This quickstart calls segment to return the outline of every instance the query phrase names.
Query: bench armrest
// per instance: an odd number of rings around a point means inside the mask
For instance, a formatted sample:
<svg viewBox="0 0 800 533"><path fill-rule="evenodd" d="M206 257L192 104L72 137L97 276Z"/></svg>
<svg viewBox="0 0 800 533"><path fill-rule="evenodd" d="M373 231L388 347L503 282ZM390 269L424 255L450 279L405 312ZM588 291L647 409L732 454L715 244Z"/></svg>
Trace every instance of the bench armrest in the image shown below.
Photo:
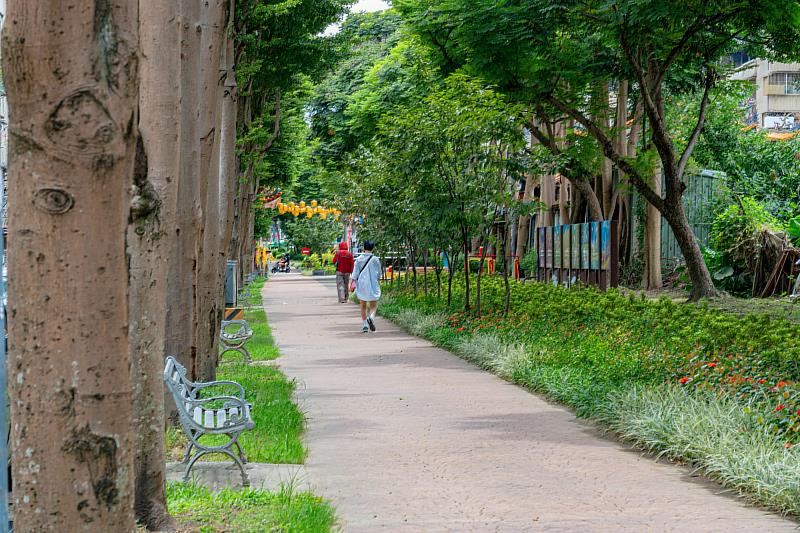
<svg viewBox="0 0 800 533"><path fill-rule="evenodd" d="M231 386L235 387L238 391L240 400L244 401L245 397L245 392L242 386L238 383L234 381L229 381L224 380L220 381L214 381L210 382L194 383L194 389L197 390L215 386Z"/></svg>
<svg viewBox="0 0 800 533"><path fill-rule="evenodd" d="M252 329L246 320L232 320L230 321L222 321L220 331L220 335L226 335L230 337L252 335ZM237 327L238 329L234 332L227 332L226 329L231 327Z"/></svg>
<svg viewBox="0 0 800 533"><path fill-rule="evenodd" d="M222 405L229 407L238 407L243 414L245 409L248 408L248 404L239 398L231 396L216 396L202 399L189 399L185 401L193 407L202 407L211 402L226 402Z"/></svg>

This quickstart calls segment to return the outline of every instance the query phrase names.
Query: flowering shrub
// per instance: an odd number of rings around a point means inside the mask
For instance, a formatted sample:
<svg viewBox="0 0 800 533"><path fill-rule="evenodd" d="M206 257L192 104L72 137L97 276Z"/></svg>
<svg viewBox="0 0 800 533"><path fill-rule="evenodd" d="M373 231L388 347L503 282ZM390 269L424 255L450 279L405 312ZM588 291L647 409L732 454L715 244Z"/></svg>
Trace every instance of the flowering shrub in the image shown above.
<svg viewBox="0 0 800 533"><path fill-rule="evenodd" d="M787 447L800 443L800 385L793 381L782 379L779 374L763 367L752 353L742 354L696 354L689 355L684 364L678 367L674 376L679 384L713 392L722 392L731 394L747 404L747 411L756 423L767 425L787 438Z"/></svg>
<svg viewBox="0 0 800 533"><path fill-rule="evenodd" d="M593 289L569 290L538 283L512 284L512 312L506 317L501 314L504 298L502 279L497 276L485 276L482 285L484 316L477 318L463 312L451 313L441 325L454 336L486 331L501 335L505 340L546 347L539 356L545 363L557 368L574 367L585 369L598 379L610 384L641 383L676 383L688 388L734 396L747 406L755 422L769 426L793 444L800 443L800 340L795 323L755 314L742 317L702 306L681 304L665 299L652 301L611 291L602 293ZM434 298L425 299L391 288L398 298L413 300L414 308L438 310L443 304ZM462 308L463 290L458 281L453 281L455 308Z"/></svg>

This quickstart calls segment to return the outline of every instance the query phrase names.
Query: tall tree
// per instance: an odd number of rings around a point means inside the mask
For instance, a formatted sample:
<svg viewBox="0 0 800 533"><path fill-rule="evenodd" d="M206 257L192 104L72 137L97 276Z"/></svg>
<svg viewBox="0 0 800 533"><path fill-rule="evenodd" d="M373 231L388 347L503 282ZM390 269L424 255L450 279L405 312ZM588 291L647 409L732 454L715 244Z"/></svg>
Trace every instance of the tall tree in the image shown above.
<svg viewBox="0 0 800 533"><path fill-rule="evenodd" d="M11 110L11 140L9 178L9 276L13 281L9 288L10 401L11 405L15 523L28 531L134 531L134 472L133 393L128 322L130 273L125 244L136 209L130 192L135 189L134 167L143 167L137 156L138 58L138 3L97 1L66 9L62 1L9 0L3 35L4 74Z"/></svg>
<svg viewBox="0 0 800 533"><path fill-rule="evenodd" d="M134 390L135 468L135 508L137 520L151 530L169 530L176 525L167 513L165 485L164 402L163 371L167 331L166 310L169 306L167 295L167 282L170 262L174 261L171 230L175 221L179 167L180 58L178 52L180 44L181 24L179 5L172 0L141 1L139 24L141 41L139 125L141 138L137 150L137 165L134 178L133 223L128 231L127 242L130 265L129 291L130 297L129 328Z"/></svg>
<svg viewBox="0 0 800 533"><path fill-rule="evenodd" d="M709 0L577 1L528 0L500 3L489 0L398 0L399 8L440 53L446 66L457 68L464 64L538 104L549 115L557 114L572 120L587 131L604 155L613 162L643 197L661 213L672 228L685 259L692 282L692 299L713 295L715 290L682 206L683 174L705 121L710 91L719 76L721 58L735 47L758 45L762 53L771 56L797 54L800 13L800 5L777 0L743 1ZM661 163L665 179L663 194L657 194L649 185L652 167L646 168L642 159L632 159L620 150L614 135L589 96L598 82L626 79L634 83L648 121L648 133ZM669 89L678 90L685 86L701 87L701 100L691 133L686 139L675 139L670 135L664 96Z"/></svg>
<svg viewBox="0 0 800 533"><path fill-rule="evenodd" d="M220 73L225 73L224 65L226 49L225 36L229 0L209 0L201 5L201 57L199 73L200 98L199 115L200 139L200 158L199 177L201 208L201 220L196 244L197 270L195 329L193 336L197 355L197 375L202 382L215 380L217 361L217 340L223 311L220 307L222 290L219 285L221 264L216 254L221 229L220 220L219 186L220 174L220 143L221 109L223 104L224 78Z"/></svg>
<svg viewBox="0 0 800 533"><path fill-rule="evenodd" d="M242 0L237 2L235 19L237 79L239 89L238 108L238 136L241 141L239 154L242 167L241 177L234 210L234 236L230 245L231 255L239 260L241 276L246 262L252 264L254 220L252 210L257 191L261 183L261 168L268 153L282 134L283 98L305 80L305 76L322 77L326 67L337 54L337 39L323 34L326 28L344 15L353 0L286 0L265 4L259 0Z"/></svg>
<svg viewBox="0 0 800 533"><path fill-rule="evenodd" d="M197 267L196 244L202 215L198 181L200 156L199 151L199 140L198 108L200 104L199 87L200 35L197 30L200 18L199 4L192 0L180 0L181 39L180 43L180 119L178 191L175 220L171 238L173 244L167 288L170 304L167 308L167 332L166 353L175 356L186 368L192 379L196 379L196 348L193 338L196 308L196 273ZM169 411L174 416L174 408Z"/></svg>

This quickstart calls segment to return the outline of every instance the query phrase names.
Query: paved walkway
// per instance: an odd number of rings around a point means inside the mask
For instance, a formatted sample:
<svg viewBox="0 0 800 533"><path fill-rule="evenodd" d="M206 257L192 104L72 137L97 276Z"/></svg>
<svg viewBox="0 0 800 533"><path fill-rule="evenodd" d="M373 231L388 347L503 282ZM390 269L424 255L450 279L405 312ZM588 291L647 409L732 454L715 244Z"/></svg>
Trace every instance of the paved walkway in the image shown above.
<svg viewBox="0 0 800 533"><path fill-rule="evenodd" d="M711 483L694 479L687 468L658 463L603 437L590 425L577 420L572 414L403 332L380 319L377 334L361 335L357 306L337 304L333 281L278 274L265 286L265 303L270 323L283 354L279 362L286 373L300 381L299 401L309 417L307 474L317 493L334 500L345 532L415 532L634 531L741 532L792 531L797 524L743 504Z"/></svg>

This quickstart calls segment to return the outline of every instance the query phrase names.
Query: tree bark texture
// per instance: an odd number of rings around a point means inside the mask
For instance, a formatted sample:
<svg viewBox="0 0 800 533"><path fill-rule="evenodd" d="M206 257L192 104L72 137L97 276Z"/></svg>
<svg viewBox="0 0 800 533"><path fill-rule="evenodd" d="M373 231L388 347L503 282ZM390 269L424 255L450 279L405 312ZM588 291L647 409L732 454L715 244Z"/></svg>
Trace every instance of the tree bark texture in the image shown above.
<svg viewBox="0 0 800 533"><path fill-rule="evenodd" d="M201 21L200 104L200 176L201 218L197 246L197 300L195 340L197 349L197 376L202 382L215 380L217 361L217 339L223 310L219 308L221 301L221 290L219 286L220 264L216 253L221 229L219 217L220 143L219 135L224 79L220 72L224 60L223 53L227 51L224 40L228 0L210 0L201 4Z"/></svg>
<svg viewBox="0 0 800 533"><path fill-rule="evenodd" d="M518 231L516 249L516 255L521 258L526 254L529 237L531 218L529 215L520 215L518 222ZM523 204L529 204L532 200L534 190L536 181L532 175L528 175L526 180L525 187L523 194Z"/></svg>
<svg viewBox="0 0 800 533"><path fill-rule="evenodd" d="M540 199L544 207L542 211L540 211L540 227L548 227L553 226L554 220L552 207L555 202L555 188L554 177L550 174L543 174L540 179Z"/></svg>
<svg viewBox="0 0 800 533"><path fill-rule="evenodd" d="M645 228L646 248L647 253L646 258L646 270L645 274L646 286L647 290L654 290L661 289L663 285L661 269L661 213L652 205L648 203L646 207L646 224ZM654 192L659 195L661 194L661 169L660 165L656 165L652 178L651 187Z"/></svg>
<svg viewBox="0 0 800 533"><path fill-rule="evenodd" d="M221 263L220 281L224 291L226 260L233 257L228 251L232 239L237 175L236 139L237 103L238 98L235 72L234 39L229 29L227 37L225 60L224 66L226 70L223 95L220 138L220 157L219 204L220 208L219 221L222 228L218 249L218 256ZM232 0L228 15L230 20L229 28L233 27L234 6Z"/></svg>
<svg viewBox="0 0 800 533"><path fill-rule="evenodd" d="M167 283L174 238L172 231L175 220L179 169L178 160L180 93L180 58L178 53L181 35L179 6L172 0L140 0L140 104L139 129L141 138L137 154L132 222L127 239L131 273L129 282L130 344L134 390L135 467L135 509L137 520L151 530L168 530L177 527L166 508L164 430L165 424L163 372L166 336Z"/></svg>
<svg viewBox="0 0 800 533"><path fill-rule="evenodd" d="M187 369L190 379L196 379L196 348L193 337L195 316L196 255L196 243L201 210L198 181L200 156L199 151L198 113L199 99L198 93L200 45L199 4L193 0L180 0L181 24L181 55L180 78L181 87L180 130L180 171L178 181L178 196L174 232L174 247L168 282L168 296L171 303L167 310L167 354L175 356Z"/></svg>
<svg viewBox="0 0 800 533"><path fill-rule="evenodd" d="M601 161L601 178L599 196L602 200L603 214L603 220L610 220L612 213L612 190L613 186L612 177L612 161L604 156ZM609 118L608 114L610 105L609 94L609 86L607 81L599 85L597 97L599 98L599 103L598 108L600 112L597 119L606 129L609 125Z"/></svg>
<svg viewBox="0 0 800 533"><path fill-rule="evenodd" d="M12 427L14 516L16 531L134 531L133 388L131 382L128 323L128 264L126 255L137 143L138 67L138 2L58 0L9 0L3 39L4 72L11 111L11 140L9 178L9 376Z"/></svg>

